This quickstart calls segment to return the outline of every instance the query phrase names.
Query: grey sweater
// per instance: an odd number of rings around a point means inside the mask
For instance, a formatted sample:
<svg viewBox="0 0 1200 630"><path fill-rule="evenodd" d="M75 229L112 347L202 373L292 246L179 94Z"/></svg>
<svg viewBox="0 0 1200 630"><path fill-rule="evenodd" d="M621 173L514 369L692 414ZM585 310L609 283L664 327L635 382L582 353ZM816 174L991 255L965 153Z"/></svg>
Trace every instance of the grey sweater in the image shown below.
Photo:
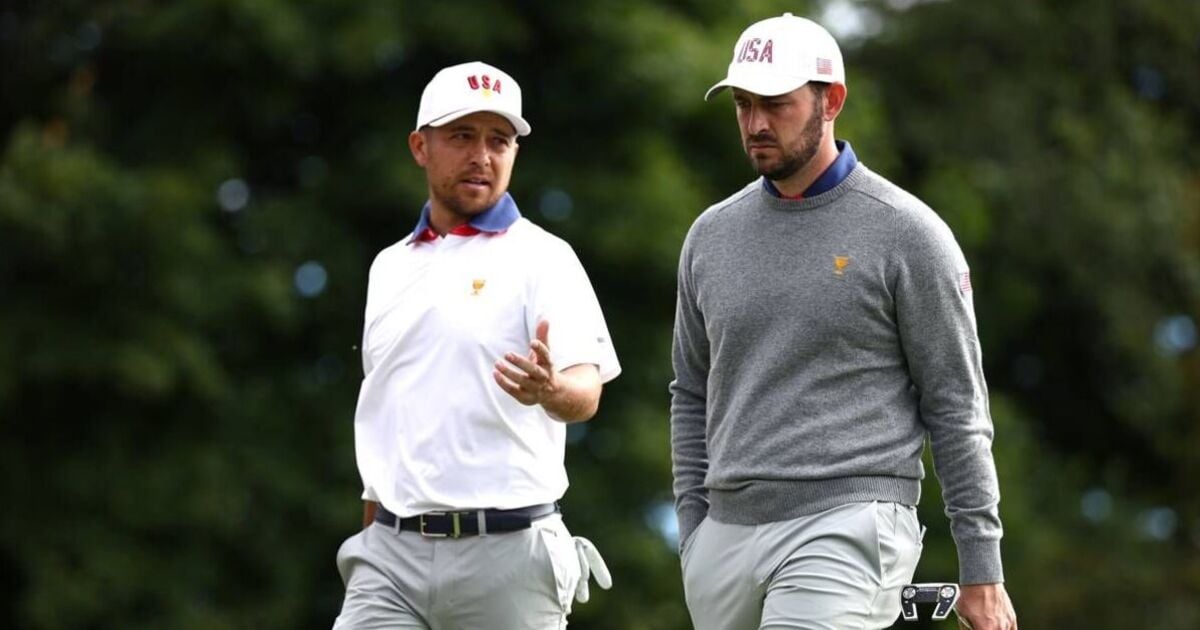
<svg viewBox="0 0 1200 630"><path fill-rule="evenodd" d="M993 433L975 323L967 264L950 230L930 208L861 164L830 191L799 201L776 198L764 190L760 179L705 211L692 225L681 252L673 357L675 379L671 384L671 436L676 507L683 542L706 515L724 523L757 524L790 519L851 502L884 500L916 505L924 472L921 458L927 434L959 557L961 583L1002 582L998 485L991 450Z"/></svg>

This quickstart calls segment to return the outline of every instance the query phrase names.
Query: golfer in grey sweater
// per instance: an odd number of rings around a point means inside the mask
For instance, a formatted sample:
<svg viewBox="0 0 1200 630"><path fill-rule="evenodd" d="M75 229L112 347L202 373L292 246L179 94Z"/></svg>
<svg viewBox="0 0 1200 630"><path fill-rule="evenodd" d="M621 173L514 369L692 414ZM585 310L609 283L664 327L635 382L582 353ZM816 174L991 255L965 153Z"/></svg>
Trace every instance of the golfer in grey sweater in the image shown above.
<svg viewBox="0 0 1200 630"><path fill-rule="evenodd" d="M962 591L958 613L977 630L1016 628L1015 615L1004 588L1000 549L999 490L991 450L993 436L966 261L946 224L928 206L859 163L849 143L834 142L833 123L846 98L844 70L836 41L817 24L788 14L751 25L737 42L728 76L708 93L731 87L747 155L762 177L703 213L689 231L680 258L671 391L672 452L687 602L696 628L719 630L762 628L884 628L899 616L899 588L912 579L920 553L922 531L915 514L924 470L920 458L928 436L959 556Z"/></svg>

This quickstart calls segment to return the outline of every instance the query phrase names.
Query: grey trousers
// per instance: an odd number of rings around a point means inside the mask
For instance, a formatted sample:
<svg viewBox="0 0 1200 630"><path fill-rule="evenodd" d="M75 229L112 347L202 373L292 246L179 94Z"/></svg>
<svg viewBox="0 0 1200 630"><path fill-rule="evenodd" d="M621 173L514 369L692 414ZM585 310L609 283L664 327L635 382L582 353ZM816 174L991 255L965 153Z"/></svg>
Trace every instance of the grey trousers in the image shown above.
<svg viewBox="0 0 1200 630"><path fill-rule="evenodd" d="M439 630L558 630L565 628L580 570L573 541L558 513L536 520L532 528L520 531L452 539L422 537L420 533L390 529L376 523L345 541L337 553L337 567L347 588L342 610L334 624L335 630L404 629Z"/></svg>
<svg viewBox="0 0 1200 630"><path fill-rule="evenodd" d="M852 503L793 520L754 526L727 524L705 518L685 543L682 555L685 597L696 630L826 630L860 630L890 627L900 614L899 589L912 579L921 551L922 531L913 508L895 503Z"/></svg>

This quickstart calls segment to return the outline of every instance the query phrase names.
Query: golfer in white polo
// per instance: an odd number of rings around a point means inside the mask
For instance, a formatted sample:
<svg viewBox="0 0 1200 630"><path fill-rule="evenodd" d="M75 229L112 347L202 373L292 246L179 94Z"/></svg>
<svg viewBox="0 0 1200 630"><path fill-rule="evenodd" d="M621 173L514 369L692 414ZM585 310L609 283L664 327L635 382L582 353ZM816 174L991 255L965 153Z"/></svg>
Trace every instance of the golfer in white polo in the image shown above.
<svg viewBox="0 0 1200 630"><path fill-rule="evenodd" d="M426 86L409 144L415 162L425 171L429 196L414 231L378 254L370 270L362 349L364 373L355 419L357 462L364 486L364 530L345 541L336 559L347 590L337 629L542 630L564 628L573 597L586 602L589 571L605 589L611 584L598 552L585 539L572 537L563 524L557 503L568 486L564 463L566 423L588 421L597 411L603 384L619 375L620 367L590 281L570 245L526 220L507 191L521 136L531 133L523 116L520 86L505 71L474 61L442 69Z"/></svg>

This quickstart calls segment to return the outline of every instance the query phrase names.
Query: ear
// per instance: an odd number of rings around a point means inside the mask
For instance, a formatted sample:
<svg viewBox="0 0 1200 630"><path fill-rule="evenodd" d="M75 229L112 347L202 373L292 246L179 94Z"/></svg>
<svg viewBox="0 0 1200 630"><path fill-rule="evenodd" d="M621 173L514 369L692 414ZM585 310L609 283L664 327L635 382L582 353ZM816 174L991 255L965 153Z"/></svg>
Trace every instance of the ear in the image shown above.
<svg viewBox="0 0 1200 630"><path fill-rule="evenodd" d="M421 130L413 130L408 137L408 144L415 162L424 169L428 161L428 140L425 135Z"/></svg>
<svg viewBox="0 0 1200 630"><path fill-rule="evenodd" d="M831 121L835 120L843 108L847 97L847 89L844 83L832 83L825 92L825 109L824 113L826 120Z"/></svg>

